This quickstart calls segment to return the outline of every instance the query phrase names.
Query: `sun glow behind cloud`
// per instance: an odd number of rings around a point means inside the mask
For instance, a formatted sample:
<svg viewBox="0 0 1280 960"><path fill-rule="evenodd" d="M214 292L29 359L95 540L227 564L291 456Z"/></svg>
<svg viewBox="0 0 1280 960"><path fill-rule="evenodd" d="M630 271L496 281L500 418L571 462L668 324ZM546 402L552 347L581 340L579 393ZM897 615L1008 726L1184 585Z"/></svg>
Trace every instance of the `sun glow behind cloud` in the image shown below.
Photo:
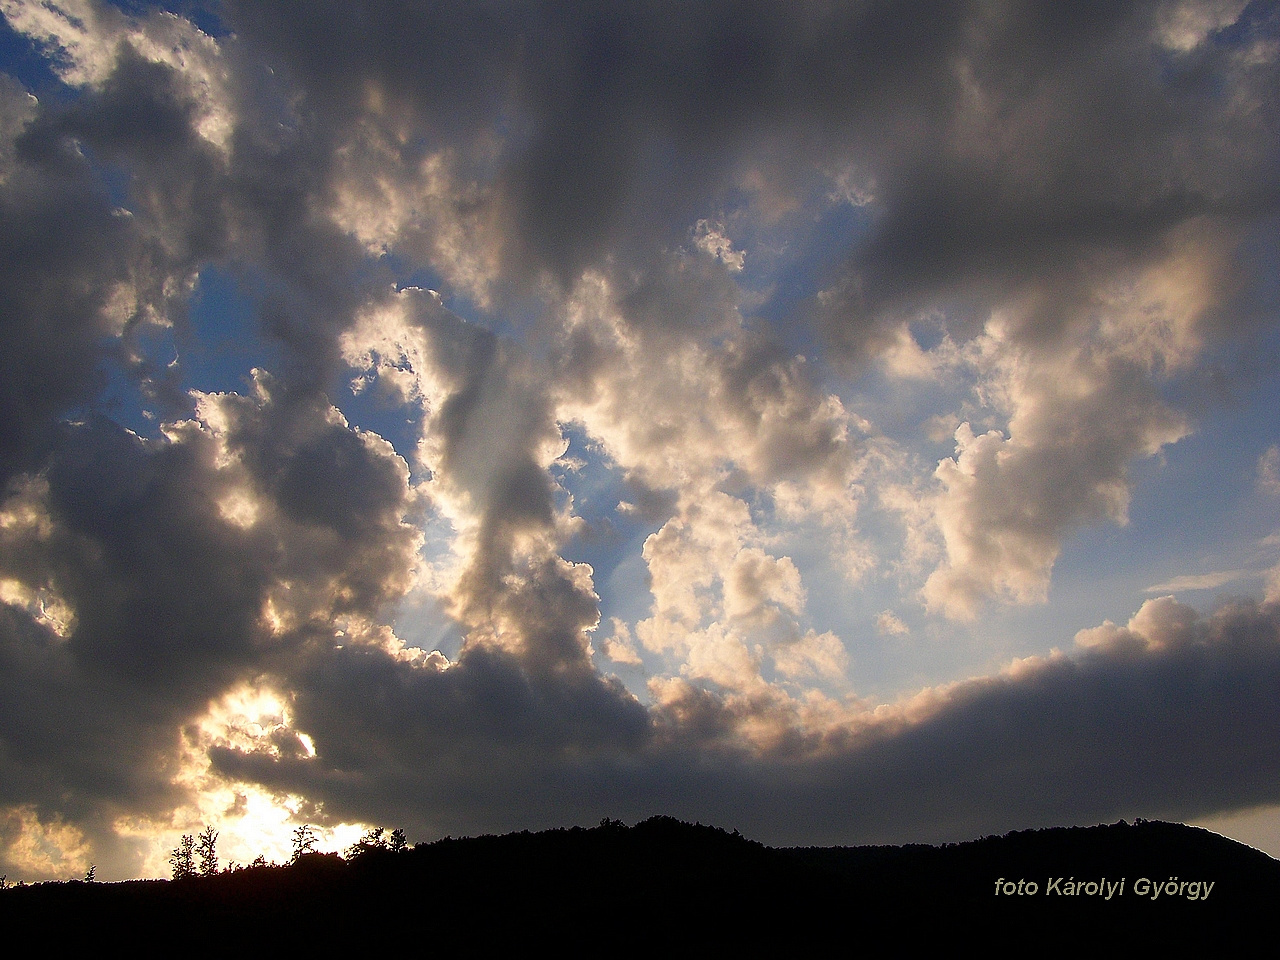
<svg viewBox="0 0 1280 960"><path fill-rule="evenodd" d="M293 832L301 822L312 822L318 850L344 851L369 828L368 824L339 822L322 825L323 811L299 795L267 791L256 784L234 780L219 774L210 761L211 748L274 758L289 757L304 760L316 757L312 737L292 727L286 698L267 688L246 685L228 692L184 732L184 747L173 783L188 791L194 802L176 810L168 828L152 822L120 822L115 827L122 836L131 836L144 847L143 870L150 875L166 875L169 855L182 833L198 834L206 825L217 824L219 854L223 866L246 865L261 856L268 862L286 863L293 854Z"/></svg>

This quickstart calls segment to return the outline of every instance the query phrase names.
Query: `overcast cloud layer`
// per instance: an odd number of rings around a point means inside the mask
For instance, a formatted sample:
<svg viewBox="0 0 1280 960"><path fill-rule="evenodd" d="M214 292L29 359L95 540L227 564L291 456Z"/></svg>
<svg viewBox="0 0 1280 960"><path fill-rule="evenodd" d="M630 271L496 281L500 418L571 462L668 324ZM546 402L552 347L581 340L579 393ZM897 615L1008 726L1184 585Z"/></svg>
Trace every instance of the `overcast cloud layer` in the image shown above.
<svg viewBox="0 0 1280 960"><path fill-rule="evenodd" d="M1280 443L1274 363L1280 355L1280 6L1256 0L949 2L921 11L890 3L244 2L152 6L91 0L0 0L0 801L0 875L160 875L177 836L216 823L226 859L287 855L290 830L309 822L336 848L373 823L403 827L412 839L670 814L785 843L955 840L1008 829L1135 817L1208 818L1280 803Z"/></svg>

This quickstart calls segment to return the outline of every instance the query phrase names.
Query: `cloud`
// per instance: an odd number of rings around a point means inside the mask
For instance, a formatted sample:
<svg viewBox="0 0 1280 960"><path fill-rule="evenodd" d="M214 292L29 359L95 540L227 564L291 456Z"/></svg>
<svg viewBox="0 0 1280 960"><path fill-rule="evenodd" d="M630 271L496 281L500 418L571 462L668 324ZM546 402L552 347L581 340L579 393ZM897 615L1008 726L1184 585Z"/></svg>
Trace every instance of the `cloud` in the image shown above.
<svg viewBox="0 0 1280 960"><path fill-rule="evenodd" d="M890 3L619 5L225 2L216 38L175 13L82 0L1 0L0 12L62 79L35 95L0 75L0 868L55 875L96 859L105 878L161 869L168 841L211 817L257 841L306 818L338 833L384 821L424 837L663 813L728 824L773 842L949 839L1015 827L1129 815L1199 816L1276 801L1276 598L1233 601L1206 615L1167 596L1147 600L1128 622L1081 629L1071 653L1047 655L1044 633L996 646L1004 604L1052 604L1056 565L1088 525L1128 523L1136 495L1159 499L1175 524L1189 497L1160 459L1203 423L1274 327L1276 18L1265 3L1120 2L1068 17L1055 3L953 4L920 22ZM245 317L230 353L216 277L235 285ZM1212 589L1247 576L1227 570L1174 578L1150 591ZM907 623L936 683L896 661ZM1256 461L1259 492L1275 486L1275 445ZM863 681L898 693L879 703L854 692ZM1024 657L987 675L1011 643Z"/></svg>
<svg viewBox="0 0 1280 960"><path fill-rule="evenodd" d="M643 662L639 654L635 649L630 630L625 622L616 617L612 618L613 635L604 641L605 654L614 662L635 666L640 666Z"/></svg>
<svg viewBox="0 0 1280 960"><path fill-rule="evenodd" d="M255 678L279 659L299 656L321 636L334 637L334 622L367 620L407 589L421 535L403 521L411 505L405 465L384 443L350 430L329 405L287 395L263 376L255 397L205 396L197 406L203 418L170 424L164 437L147 442L101 419L68 428L40 478L16 487L4 504L3 577L55 600L69 623L59 635L46 598L42 618L7 604L3 609L5 802L30 807L42 823L61 816L86 832L115 870L126 869L131 853L110 854L114 819L138 814L159 818L188 797L172 779L180 730L226 688Z"/></svg>
<svg viewBox="0 0 1280 960"><path fill-rule="evenodd" d="M374 804L383 814L403 816L413 829L453 833L580 820L607 808L630 820L662 809L693 818L696 810L771 842L859 842L956 839L1038 823L1097 822L1145 811L1171 818L1201 817L1208 811L1276 801L1274 737L1239 737L1238 730L1273 731L1280 721L1263 679L1280 674L1280 623L1274 605L1238 604L1204 617L1171 601L1149 601L1131 622L1126 635L1084 645L1081 654L1020 661L999 674L926 690L903 702L874 708L715 695L678 680L660 688L651 728L639 722L645 714L632 706L633 726L604 724L602 716L581 715L595 735L580 747L586 755L556 753L557 736L582 737L551 715L533 724L525 684L489 658L436 675L397 665L375 650L341 655L308 688L326 701L302 722L316 728L317 758L285 761L221 751L216 759L223 769L318 796L347 814ZM501 678L508 706L485 723L462 706L484 707L467 694ZM375 757L418 757L402 768ZM619 739L610 746L599 736L611 728ZM376 714L361 705L375 702L385 705ZM747 743L769 743L763 755Z"/></svg>
<svg viewBox="0 0 1280 960"><path fill-rule="evenodd" d="M695 227L694 242L698 248L715 257L727 266L730 270L739 271L743 269L745 261L745 252L733 250L731 242L723 233L723 226L710 224L705 220L699 220Z"/></svg>
<svg viewBox="0 0 1280 960"><path fill-rule="evenodd" d="M1207 2L1192 1L1164 4L1157 15L1157 28L1160 41L1171 49L1183 53L1190 52L1203 43L1213 34L1235 23L1247 5L1247 0L1214 0Z"/></svg>
<svg viewBox="0 0 1280 960"><path fill-rule="evenodd" d="M883 635L895 636L908 634L910 631L906 624L896 615L891 611L885 610L878 615L876 621L877 631Z"/></svg>
<svg viewBox="0 0 1280 960"><path fill-rule="evenodd" d="M144 259L145 242L132 218L115 209L83 159L56 138L43 136L35 100L5 77L0 87L5 112L14 122L5 124L0 215L3 219L5 336L0 355L4 386L0 391L0 444L3 479L35 466L58 415L75 404L93 399L105 384L104 345L119 337L131 317L146 304L150 277L137 275L137 264Z"/></svg>
<svg viewBox="0 0 1280 960"><path fill-rule="evenodd" d="M1078 524L1105 519L1124 524L1127 520L1129 463L1140 456L1152 456L1189 432L1185 420L1163 403L1155 383L1109 344L1073 337L1067 343L1029 349L1018 344L1021 319L996 317L975 345L988 372L981 387L990 393L992 406L1008 415L1008 434L993 429L978 437L967 422L956 431L956 456L940 461L935 475L943 488L934 513L948 551L946 562L927 580L922 592L927 604L952 616L974 617L985 597L998 596L1017 602L1042 601L1064 535Z"/></svg>
<svg viewBox="0 0 1280 960"><path fill-rule="evenodd" d="M1119 648L1135 644L1140 648L1159 648L1169 646L1172 639L1184 634L1199 618L1194 609L1178 602L1172 595L1146 601L1124 629L1106 621L1101 626L1080 631L1074 640L1079 647L1104 649Z"/></svg>
<svg viewBox="0 0 1280 960"><path fill-rule="evenodd" d="M1228 570L1196 575L1183 575L1166 582L1148 587L1145 592L1152 593L1215 589L1225 584L1244 578L1258 577L1258 573L1246 570Z"/></svg>

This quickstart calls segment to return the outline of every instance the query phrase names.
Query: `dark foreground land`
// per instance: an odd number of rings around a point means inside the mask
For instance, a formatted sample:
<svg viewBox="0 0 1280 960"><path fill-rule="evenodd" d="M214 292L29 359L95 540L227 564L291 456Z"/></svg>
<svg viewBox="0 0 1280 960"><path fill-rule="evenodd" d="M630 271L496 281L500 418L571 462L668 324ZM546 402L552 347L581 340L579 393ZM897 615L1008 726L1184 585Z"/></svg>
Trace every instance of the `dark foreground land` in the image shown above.
<svg viewBox="0 0 1280 960"><path fill-rule="evenodd" d="M30 931L45 945L134 946L134 953L223 954L247 950L360 944L377 952L395 948L468 955L545 944L571 955L683 954L702 948L746 948L746 956L820 946L846 956L872 944L964 943L1055 957L1066 945L1091 944L1117 950L1163 945L1228 947L1251 931L1266 929L1280 904L1280 860L1202 829L1158 822L1028 831L943 846L775 849L711 827L655 817L632 827L609 821L593 828L444 840L400 852L373 850L346 862L335 855L309 854L292 866L247 868L207 878L116 883L47 883L0 891L0 919L11 943Z"/></svg>

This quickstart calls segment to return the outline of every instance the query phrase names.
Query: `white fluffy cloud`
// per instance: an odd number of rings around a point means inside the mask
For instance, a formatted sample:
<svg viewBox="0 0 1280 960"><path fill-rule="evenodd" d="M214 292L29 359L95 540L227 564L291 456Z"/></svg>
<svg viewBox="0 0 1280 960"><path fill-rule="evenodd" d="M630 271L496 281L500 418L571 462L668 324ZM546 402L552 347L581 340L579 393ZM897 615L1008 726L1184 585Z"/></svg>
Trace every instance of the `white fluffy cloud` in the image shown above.
<svg viewBox="0 0 1280 960"><path fill-rule="evenodd" d="M946 546L946 560L922 588L927 606L953 616L975 618L984 599L993 596L1023 603L1043 600L1065 535L1081 524L1103 520L1126 524L1130 493L1128 471L1135 459L1152 456L1189 433L1187 420L1166 404L1153 371L1184 363L1187 336L1181 331L1197 319L1202 301L1185 297L1175 301L1192 315L1181 314L1164 299L1145 300L1127 310L1143 309L1147 317L1171 314L1169 325L1140 325L1106 301L1090 303L1064 332L1048 342L1029 342L1027 307L994 317L968 348L978 368L978 394L1007 426L977 435L967 421L955 431L955 457L940 461L935 475L942 488L934 514Z"/></svg>

